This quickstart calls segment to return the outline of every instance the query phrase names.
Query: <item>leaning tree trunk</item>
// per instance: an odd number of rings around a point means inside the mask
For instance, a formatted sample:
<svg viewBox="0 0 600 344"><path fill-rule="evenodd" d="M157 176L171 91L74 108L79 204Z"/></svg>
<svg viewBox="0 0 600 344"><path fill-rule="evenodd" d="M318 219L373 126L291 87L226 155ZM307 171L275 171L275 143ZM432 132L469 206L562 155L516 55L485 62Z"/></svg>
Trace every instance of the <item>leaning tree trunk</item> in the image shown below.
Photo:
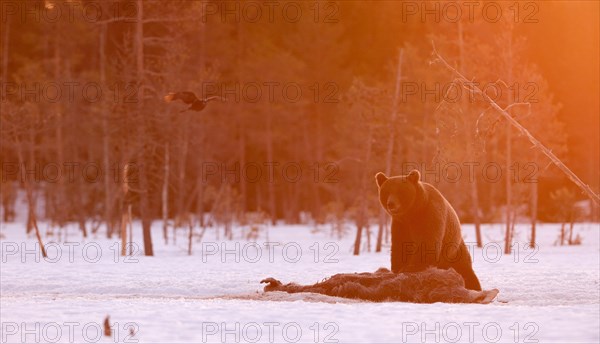
<svg viewBox="0 0 600 344"><path fill-rule="evenodd" d="M478 95L506 120L509 124L518 129L520 135L526 137L529 142L551 160L552 164L556 166L596 204L600 206L600 196L593 191L590 186L586 184L557 157L552 151L536 138L506 110L516 103L511 104L505 108L501 107L480 88L471 81L472 79L468 79L445 61L434 48L434 54L437 61L441 62L447 69L453 72L456 77L454 81L459 83L466 89L474 95Z"/></svg>
<svg viewBox="0 0 600 344"><path fill-rule="evenodd" d="M47 256L46 251L40 233L37 223L35 212L35 203L32 189L30 183L26 181L26 191L29 210L31 223L35 231L36 238L40 246L42 255L45 259Z"/></svg>
<svg viewBox="0 0 600 344"><path fill-rule="evenodd" d="M37 223L35 212L36 203L32 188L31 183L27 177L24 183L25 185L27 202L28 206L28 226L31 226L35 231L36 237L41 249L42 256L46 258L47 256ZM34 161L33 145L35 144L34 137L33 129L31 127L29 130L30 144L32 145L29 149L28 156L29 154L29 161ZM22 143L17 141L17 151L19 163L19 166L25 166L22 151Z"/></svg>

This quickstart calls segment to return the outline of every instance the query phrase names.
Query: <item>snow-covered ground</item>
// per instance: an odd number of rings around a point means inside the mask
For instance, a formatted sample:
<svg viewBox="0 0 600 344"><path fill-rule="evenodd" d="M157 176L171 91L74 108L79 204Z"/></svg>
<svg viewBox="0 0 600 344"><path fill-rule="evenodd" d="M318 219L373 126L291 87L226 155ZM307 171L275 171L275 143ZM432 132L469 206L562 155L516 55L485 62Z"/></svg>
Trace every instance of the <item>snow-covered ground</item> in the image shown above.
<svg viewBox="0 0 600 344"><path fill-rule="evenodd" d="M162 223L156 222L153 228L155 257L139 256L142 245L140 226L135 223L133 237L138 255L124 258L119 255L118 239L107 240L101 229L98 235L82 240L75 224L60 236L43 236L49 258L42 258L34 236L27 237L22 224L2 224L0 287L1 342L89 342L112 343L119 342L166 343L245 342L293 343L336 342L346 343L461 342L544 343L555 342L598 343L600 339L600 261L599 224L577 224L574 231L584 239L581 246L554 246L560 225L546 224L538 228L538 250L527 249L528 230L526 225L517 228L513 255L501 255L503 234L501 225L484 225L485 248L473 248L474 267L484 289L499 288L500 294L492 304L448 304L368 303L318 296L279 294L261 296L262 288L258 281L266 277L275 277L283 282L314 283L335 273L373 271L382 266L389 267L389 246L381 253L351 254L353 234L339 240L330 236L328 226L317 232L309 226L276 226L262 232L254 243L241 239L242 228L235 229L234 241L216 240L214 228L207 231L201 243L194 240L193 256L187 254L187 230L180 230L175 244L165 245L162 239ZM100 336L105 316L109 314L113 332L111 337ZM463 225L465 242L474 242L473 226ZM41 231L46 233L46 224L41 224Z"/></svg>

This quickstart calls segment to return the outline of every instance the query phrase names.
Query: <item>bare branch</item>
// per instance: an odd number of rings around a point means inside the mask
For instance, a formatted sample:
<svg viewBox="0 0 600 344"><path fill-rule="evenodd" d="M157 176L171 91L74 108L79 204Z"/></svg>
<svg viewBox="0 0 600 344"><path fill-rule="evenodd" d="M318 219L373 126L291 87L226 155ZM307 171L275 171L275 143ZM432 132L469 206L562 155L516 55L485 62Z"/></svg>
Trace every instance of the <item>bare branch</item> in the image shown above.
<svg viewBox="0 0 600 344"><path fill-rule="evenodd" d="M432 41L433 49L433 53L436 59L435 61L438 61L455 75L457 80L462 83L463 87L470 89L471 92L481 95L485 101L513 126L518 129L520 133L527 137L530 142L545 155L573 182L592 200L597 204L600 204L600 196L598 195L574 173L549 149L538 140L523 126L504 109L503 109L493 100L489 97L477 86L469 82L469 80L458 71L447 63L436 50ZM511 107L512 103L507 109Z"/></svg>

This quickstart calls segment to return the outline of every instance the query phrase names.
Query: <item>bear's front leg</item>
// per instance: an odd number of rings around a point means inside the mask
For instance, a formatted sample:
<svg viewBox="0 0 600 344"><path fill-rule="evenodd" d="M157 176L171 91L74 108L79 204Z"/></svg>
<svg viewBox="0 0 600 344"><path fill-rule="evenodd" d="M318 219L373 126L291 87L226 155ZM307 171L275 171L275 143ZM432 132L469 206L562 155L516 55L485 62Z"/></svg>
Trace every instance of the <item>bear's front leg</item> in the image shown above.
<svg viewBox="0 0 600 344"><path fill-rule="evenodd" d="M463 278L465 285L466 289L481 291L482 289L479 281L473 269L472 264L472 259L470 255L469 251L464 242L461 242L460 248L455 260L452 262L451 267L455 269Z"/></svg>
<svg viewBox="0 0 600 344"><path fill-rule="evenodd" d="M422 246L422 242L413 236L411 230L406 224L402 225L397 222L392 221L391 271L395 273L408 272L414 272L422 270L426 267L420 263L420 246Z"/></svg>
<svg viewBox="0 0 600 344"><path fill-rule="evenodd" d="M437 216L429 216L424 218L419 232L422 239L419 248L419 252L418 263L425 268L431 266L439 268L446 268L448 267L443 258L444 239L446 234L445 231L445 221L441 218Z"/></svg>
<svg viewBox="0 0 600 344"><path fill-rule="evenodd" d="M395 220L392 220L391 233L391 270L395 273L405 272L408 267L410 256L415 254L410 244L411 240L408 234L408 228Z"/></svg>
<svg viewBox="0 0 600 344"><path fill-rule="evenodd" d="M415 263L415 258L418 254L416 247L418 246L413 243L409 242L402 242L398 243L392 243L391 265L391 269L394 273L409 272L413 272L418 271L418 267Z"/></svg>

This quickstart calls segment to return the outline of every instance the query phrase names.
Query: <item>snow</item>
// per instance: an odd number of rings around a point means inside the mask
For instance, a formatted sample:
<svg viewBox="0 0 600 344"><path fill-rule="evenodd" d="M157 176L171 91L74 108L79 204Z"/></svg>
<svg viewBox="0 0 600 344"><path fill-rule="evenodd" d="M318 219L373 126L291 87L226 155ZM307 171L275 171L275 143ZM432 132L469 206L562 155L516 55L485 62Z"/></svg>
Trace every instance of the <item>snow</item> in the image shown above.
<svg viewBox="0 0 600 344"><path fill-rule="evenodd" d="M584 223L576 225L575 230L584 239L581 246L554 246L560 226L556 224L543 224L538 227L538 250L527 249L528 229L526 225L517 226L513 255L501 255L503 234L501 225L484 225L483 236L487 245L482 249L472 248L474 267L484 289L498 288L500 293L496 301L488 305L470 304L449 304L373 303L309 294L262 293L261 278L274 277L284 282L314 283L336 273L373 271L382 266L389 267L389 246L382 253L366 252L357 257L351 254L353 235L349 234L340 240L330 236L327 225L317 232L310 226L277 225L268 229L269 245L264 230L255 242L241 240L243 228L234 228L234 241L216 240L214 228L208 229L201 243L194 240L193 255L187 256L187 230L179 230L176 243L165 245L162 239L162 224L156 221L153 228L155 257L146 257L139 254L128 258L119 256L118 238L106 239L103 230L83 240L74 224L60 234L43 235L49 257L46 261L36 249L35 236L26 236L23 224L3 223L1 227L0 304L1 342L150 343L263 342L285 343L346 342L358 343L453 342L549 343L553 342L596 343L600 341L600 224ZM105 338L100 333L105 316L109 314L114 334ZM133 239L140 250L143 245L139 223L134 223ZM463 225L465 242L474 241L473 226ZM41 223L40 229L45 234L47 225Z"/></svg>

